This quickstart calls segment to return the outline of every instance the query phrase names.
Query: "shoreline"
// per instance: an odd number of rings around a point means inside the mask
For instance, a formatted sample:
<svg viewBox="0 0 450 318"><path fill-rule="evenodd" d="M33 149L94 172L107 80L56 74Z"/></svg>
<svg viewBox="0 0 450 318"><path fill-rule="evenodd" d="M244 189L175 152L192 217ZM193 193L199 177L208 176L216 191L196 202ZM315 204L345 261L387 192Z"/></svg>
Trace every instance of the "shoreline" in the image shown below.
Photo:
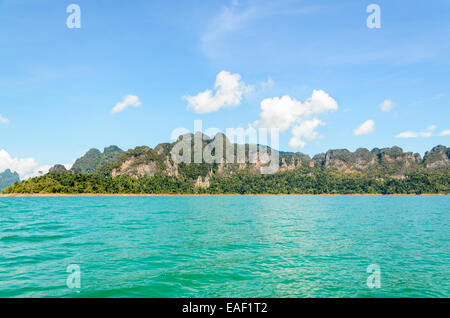
<svg viewBox="0 0 450 318"><path fill-rule="evenodd" d="M0 198L13 197L199 197L222 196L445 196L450 194L435 194L431 193L423 194L98 194L94 193L72 194L45 194L41 193L31 194L23 194L20 193L16 194L0 194Z"/></svg>

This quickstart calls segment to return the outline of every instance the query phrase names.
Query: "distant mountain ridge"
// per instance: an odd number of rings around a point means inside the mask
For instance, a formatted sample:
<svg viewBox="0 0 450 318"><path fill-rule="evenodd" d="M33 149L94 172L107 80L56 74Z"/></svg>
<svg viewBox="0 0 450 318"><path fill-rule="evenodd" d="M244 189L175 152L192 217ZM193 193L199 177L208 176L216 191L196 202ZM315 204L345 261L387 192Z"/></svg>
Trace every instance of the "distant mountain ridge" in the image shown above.
<svg viewBox="0 0 450 318"><path fill-rule="evenodd" d="M329 168L336 169L340 172L346 173L363 172L383 168L394 176L401 176L409 170L415 167L423 167L427 169L450 167L450 148L440 145L426 152L423 160L420 154L411 152L404 152L401 148L396 146L389 148L375 148L371 150L360 148L353 152L346 149L332 149L312 157L299 152L279 152L280 166L280 171L294 170L302 166ZM141 146L125 151L116 146L106 147L103 153L96 149L91 149L82 157L77 159L71 170L72 172L91 173L101 171L109 173L114 177L122 175L137 177L152 176L158 173L179 177L186 173L184 168L180 170L179 165L173 162L170 155L175 143L163 143L158 145L153 149L147 146ZM246 163L238 165L238 170L245 168L257 173L258 163L251 164L249 159L251 155L246 148ZM217 163L217 172L224 174L237 169L236 164ZM204 149L207 142L214 140L206 136L202 149ZM235 147L248 147L248 145L235 145ZM192 163L193 166L202 165Z"/></svg>
<svg viewBox="0 0 450 318"><path fill-rule="evenodd" d="M450 148L442 145L437 146L426 152L423 158L417 153L405 152L399 147L366 149L360 148L353 152L346 149L333 149L312 157L299 152L279 152L279 170L272 175L262 175L260 169L264 164L258 152L251 145L232 143L223 135L225 141L223 154L228 147L235 149L234 156L241 151L245 154L245 161L229 163L225 158L212 163L204 161L194 163L194 137L191 133L191 163L176 163L170 154L178 142L158 144L154 149L147 146L141 146L125 151L116 146L106 147L103 152L94 148L75 161L73 167L68 171L61 165L53 166L47 175L28 180L3 191L7 193L37 193L41 192L58 193L446 193L450 192ZM201 153L216 149L207 148L218 138L219 134L212 138L202 134ZM270 155L276 151L266 146L262 146Z"/></svg>
<svg viewBox="0 0 450 318"><path fill-rule="evenodd" d="M8 169L1 173L0 174L0 191L4 190L3 189L13 185L16 183L20 182L20 178L18 173L17 172L13 172L9 169Z"/></svg>
<svg viewBox="0 0 450 318"><path fill-rule="evenodd" d="M92 173L100 166L113 162L118 159L123 150L116 146L110 146L103 149L103 153L99 150L95 148L90 149L85 155L75 161L71 169L73 171L77 171L83 173Z"/></svg>

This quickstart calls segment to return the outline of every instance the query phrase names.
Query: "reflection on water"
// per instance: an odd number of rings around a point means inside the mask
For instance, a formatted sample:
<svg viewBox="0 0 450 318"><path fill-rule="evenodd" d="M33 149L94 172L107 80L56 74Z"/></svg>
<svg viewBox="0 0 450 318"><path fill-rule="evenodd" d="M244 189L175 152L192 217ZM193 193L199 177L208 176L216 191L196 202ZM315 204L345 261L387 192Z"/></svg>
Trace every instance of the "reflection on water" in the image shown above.
<svg viewBox="0 0 450 318"><path fill-rule="evenodd" d="M450 297L450 256L449 241L450 225L449 196L334 196L326 197L304 196L225 196L221 197L166 197L0 198L0 297L251 297ZM382 286L378 289L368 289L366 267L371 264L378 264L381 269ZM81 288L77 290L67 288L67 266L71 264L78 264L81 270Z"/></svg>

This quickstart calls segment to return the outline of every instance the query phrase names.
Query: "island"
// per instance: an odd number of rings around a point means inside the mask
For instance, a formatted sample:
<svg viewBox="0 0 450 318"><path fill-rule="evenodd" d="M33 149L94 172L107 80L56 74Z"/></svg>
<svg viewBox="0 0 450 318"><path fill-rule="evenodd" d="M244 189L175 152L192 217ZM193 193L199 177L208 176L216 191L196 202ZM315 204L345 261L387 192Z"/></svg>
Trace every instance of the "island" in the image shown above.
<svg viewBox="0 0 450 318"><path fill-rule="evenodd" d="M3 194L133 194L195 194L199 195L234 194L424 194L450 194L450 148L440 145L425 153L423 159L419 153L405 152L399 147L367 149L361 147L354 152L345 149L331 150L311 157L299 152L278 152L279 168L274 174L262 174L260 170L261 162L250 162L252 147L247 144L231 144L236 149L243 149L245 156L245 163L228 163L225 159L218 162L184 163L176 163L171 156L175 143L161 143L153 149L147 146L141 146L125 151L116 146L106 147L103 152L97 149L91 149L82 157L76 160L71 169L67 170L63 165L55 165L47 174L20 182L18 180L3 190ZM203 135L202 151L215 139Z"/></svg>

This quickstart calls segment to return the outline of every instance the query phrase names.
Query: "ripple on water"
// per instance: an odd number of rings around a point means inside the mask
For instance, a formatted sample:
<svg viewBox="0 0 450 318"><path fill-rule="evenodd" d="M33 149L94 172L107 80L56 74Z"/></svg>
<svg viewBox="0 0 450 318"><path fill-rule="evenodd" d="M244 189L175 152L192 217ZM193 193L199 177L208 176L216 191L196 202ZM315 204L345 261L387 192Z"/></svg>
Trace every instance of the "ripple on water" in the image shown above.
<svg viewBox="0 0 450 318"><path fill-rule="evenodd" d="M450 256L450 201L449 196L405 197L267 197L250 197L66 198L1 198L0 203L0 297L450 297ZM68 264L78 264L81 268L82 288L77 291L68 289L66 285ZM369 264L378 264L381 270L382 288L370 290L366 285L368 274L366 270Z"/></svg>

